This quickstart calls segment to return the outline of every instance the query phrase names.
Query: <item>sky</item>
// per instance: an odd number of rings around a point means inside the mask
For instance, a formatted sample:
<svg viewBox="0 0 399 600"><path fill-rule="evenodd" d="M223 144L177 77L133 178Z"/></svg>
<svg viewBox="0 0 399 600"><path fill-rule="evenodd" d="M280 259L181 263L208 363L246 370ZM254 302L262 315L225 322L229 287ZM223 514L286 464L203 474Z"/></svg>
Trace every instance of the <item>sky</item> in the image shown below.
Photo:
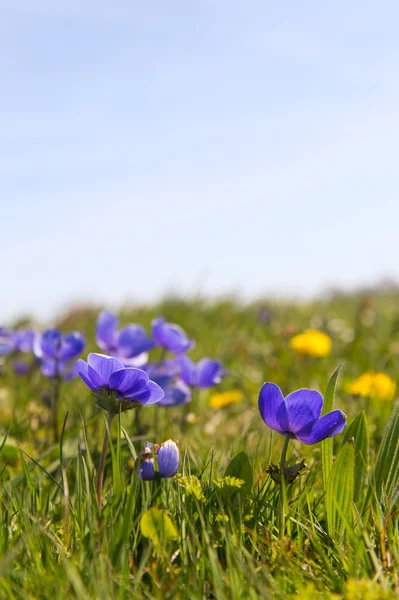
<svg viewBox="0 0 399 600"><path fill-rule="evenodd" d="M335 285L350 288L384 278L399 279L399 214L398 185L399 115L398 38L399 5L395 0L336 2L247 0L165 0L142 2L135 0L4 0L0 10L0 193L2 281L0 324L28 313L45 321L74 303L89 303L115 308L127 302L153 302L167 293L213 295L236 293L245 299L266 296L309 297Z"/></svg>

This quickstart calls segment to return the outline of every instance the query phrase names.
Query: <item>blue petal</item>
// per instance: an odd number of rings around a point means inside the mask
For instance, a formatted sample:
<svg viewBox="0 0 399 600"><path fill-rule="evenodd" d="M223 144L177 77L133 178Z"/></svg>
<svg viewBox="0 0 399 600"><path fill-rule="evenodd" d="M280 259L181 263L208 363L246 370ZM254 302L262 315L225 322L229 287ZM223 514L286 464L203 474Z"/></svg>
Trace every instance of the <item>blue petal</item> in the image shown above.
<svg viewBox="0 0 399 600"><path fill-rule="evenodd" d="M180 376L183 382L191 386L196 386L198 382L197 377L197 371L195 363L187 356L180 356L177 361L180 368Z"/></svg>
<svg viewBox="0 0 399 600"><path fill-rule="evenodd" d="M288 418L283 395L280 389L276 384L266 382L262 387L259 395L258 404L260 415L268 427L280 433L287 433Z"/></svg>
<svg viewBox="0 0 399 600"><path fill-rule="evenodd" d="M100 377L102 381L102 385L107 385L108 387L110 377L114 372L124 368L122 363L116 359L112 357L100 354L94 353L90 353L88 356L88 362L89 366L93 368L97 372Z"/></svg>
<svg viewBox="0 0 399 600"><path fill-rule="evenodd" d="M100 313L97 321L96 334L96 343L102 350L107 351L113 350L116 344L116 331L118 323L118 317L112 313L105 311Z"/></svg>
<svg viewBox="0 0 399 600"><path fill-rule="evenodd" d="M77 356L81 353L85 346L85 339L83 335L79 332L71 332L63 337L61 342L61 346L59 351L58 356L61 360L67 360L73 358Z"/></svg>
<svg viewBox="0 0 399 600"><path fill-rule="evenodd" d="M330 412L316 420L311 427L306 427L299 431L297 431L295 435L298 440L305 444L315 444L329 437L331 437L341 432L344 428L346 424L346 416L341 410L335 410Z"/></svg>
<svg viewBox="0 0 399 600"><path fill-rule="evenodd" d="M169 440L162 444L157 453L157 459L159 475L163 478L168 478L173 476L177 473L178 469L179 461L179 452L176 442Z"/></svg>
<svg viewBox="0 0 399 600"><path fill-rule="evenodd" d="M91 390L95 391L100 389L103 385L103 381L101 377L95 372L93 368L88 365L84 360L80 359L76 362L76 370L79 375L85 383Z"/></svg>
<svg viewBox="0 0 399 600"><path fill-rule="evenodd" d="M319 417L323 406L323 398L320 393L315 390L305 389L300 389L289 394L285 399L285 403L288 415L288 430L294 434L305 427L311 426Z"/></svg>
<svg viewBox="0 0 399 600"><path fill-rule="evenodd" d="M35 339L37 334L35 330L31 329L21 329L16 331L12 334L11 338L13 342L14 348L20 352L25 353L32 352Z"/></svg>
<svg viewBox="0 0 399 600"><path fill-rule="evenodd" d="M154 382L153 381L149 381L145 388L139 391L133 390L129 390L125 392L124 397L128 399L131 398L139 401L143 404L153 404L158 402L164 397L164 392L161 387Z"/></svg>
<svg viewBox="0 0 399 600"><path fill-rule="evenodd" d="M43 356L49 358L54 358L56 357L61 345L61 334L58 330L49 329L42 334L40 342L40 348Z"/></svg>
<svg viewBox="0 0 399 600"><path fill-rule="evenodd" d="M164 389L164 396L159 402L159 406L166 407L181 406L189 403L191 399L191 389L182 381L177 381L168 385L162 385L161 381L158 378L157 383Z"/></svg>
<svg viewBox="0 0 399 600"><path fill-rule="evenodd" d="M109 385L110 389L119 391L122 395L126 392L131 393L135 390L140 391L147 385L149 379L147 374L142 370L131 367L127 367L114 372L109 379Z"/></svg>
<svg viewBox="0 0 399 600"><path fill-rule="evenodd" d="M147 337L146 333L143 327L133 324L132 324L125 327L120 331L117 342L117 348L118 356L129 358L137 356L153 348L155 343Z"/></svg>
<svg viewBox="0 0 399 600"><path fill-rule="evenodd" d="M185 352L194 346L194 342L188 338L183 330L177 324L168 323L161 317L160 317L152 321L152 335L155 342L158 345L165 348L171 352L178 354Z"/></svg>
<svg viewBox="0 0 399 600"><path fill-rule="evenodd" d="M142 461L139 468L139 478L145 481L147 481L154 480L156 476L155 471L154 463L154 459L152 458L148 458L143 460Z"/></svg>
<svg viewBox="0 0 399 600"><path fill-rule="evenodd" d="M224 375L224 370L222 364L218 361L212 360L208 358L203 358L198 362L196 367L197 371L197 384L199 388L208 388L218 384L221 382Z"/></svg>
<svg viewBox="0 0 399 600"><path fill-rule="evenodd" d="M0 356L5 356L12 352L13 350L13 346L10 340L3 338L0 341Z"/></svg>

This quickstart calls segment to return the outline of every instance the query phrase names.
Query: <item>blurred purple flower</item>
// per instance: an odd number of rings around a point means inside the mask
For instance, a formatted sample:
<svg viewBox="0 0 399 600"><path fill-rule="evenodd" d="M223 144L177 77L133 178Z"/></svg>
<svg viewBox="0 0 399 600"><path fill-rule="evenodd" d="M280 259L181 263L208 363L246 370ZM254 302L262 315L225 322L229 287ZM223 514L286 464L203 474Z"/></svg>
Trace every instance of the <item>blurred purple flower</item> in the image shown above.
<svg viewBox="0 0 399 600"><path fill-rule="evenodd" d="M13 351L13 347L12 334L10 331L3 327L0 327L0 358L9 354Z"/></svg>
<svg viewBox="0 0 399 600"><path fill-rule="evenodd" d="M12 361L12 367L15 373L19 375L26 375L30 373L33 365L25 361L16 359Z"/></svg>
<svg viewBox="0 0 399 600"><path fill-rule="evenodd" d="M157 476L161 478L170 478L177 474L179 463L179 450L177 445L173 440L168 440L161 445L162 446L153 445L147 442L145 449L138 455L139 467L139 478L143 480L153 480L157 478ZM155 470L155 462L154 458L157 460L158 471Z"/></svg>
<svg viewBox="0 0 399 600"><path fill-rule="evenodd" d="M26 353L33 352L35 341L38 334L35 329L19 329L12 332L11 337L13 345L14 350L22 353Z"/></svg>
<svg viewBox="0 0 399 600"><path fill-rule="evenodd" d="M154 343L146 334L144 328L138 325L134 324L127 325L118 332L117 328L119 320L117 316L107 311L100 312L97 322L96 335L96 343L106 353L119 359L124 365L137 366L141 366L147 362L148 358L147 352L154 347Z"/></svg>
<svg viewBox="0 0 399 600"><path fill-rule="evenodd" d="M179 363L179 357L162 361L159 363L149 363L143 368L149 376L151 380L155 381L164 391L164 397L159 401L158 405L164 407L170 407L183 405L189 403L191 399L191 389L182 381L178 377L181 369Z"/></svg>
<svg viewBox="0 0 399 600"><path fill-rule="evenodd" d="M157 402L163 397L164 393L160 386L153 382L143 370L132 367L126 367L116 358L100 354L90 353L86 362L80 358L76 364L76 370L84 382L94 393L99 405L110 412L118 413L120 408L122 412L141 404L153 404Z"/></svg>
<svg viewBox="0 0 399 600"><path fill-rule="evenodd" d="M188 356L178 357L181 370L180 375L181 379L189 386L201 388L210 388L220 383L227 372L223 367L220 361L213 360L209 358L202 358L196 365Z"/></svg>
<svg viewBox="0 0 399 600"><path fill-rule="evenodd" d="M158 406L167 407L181 406L187 404L191 401L191 391L190 387L185 384L182 380L178 379L167 382L160 380L155 381L161 386L164 391L164 397L160 401Z"/></svg>
<svg viewBox="0 0 399 600"><path fill-rule="evenodd" d="M194 341L189 339L183 330L178 325L166 322L163 317L159 317L152 321L152 337L157 345L175 354L180 354L189 350L194 346Z"/></svg>
<svg viewBox="0 0 399 600"><path fill-rule="evenodd" d="M75 376L75 365L71 363L72 359L79 355L85 347L85 338L80 332L72 332L63 336L58 330L49 329L41 335L37 335L35 339L33 349L36 357L40 359L41 363L41 371L44 376L53 378L61 376L65 379L69 379Z"/></svg>
<svg viewBox="0 0 399 600"><path fill-rule="evenodd" d="M346 425L346 416L341 410L334 410L320 417L324 400L320 393L314 390L302 389L292 392L285 399L278 385L271 383L265 383L261 389L258 404L261 417L268 427L283 435L289 435L292 439L297 439L305 444L314 444L340 433Z"/></svg>

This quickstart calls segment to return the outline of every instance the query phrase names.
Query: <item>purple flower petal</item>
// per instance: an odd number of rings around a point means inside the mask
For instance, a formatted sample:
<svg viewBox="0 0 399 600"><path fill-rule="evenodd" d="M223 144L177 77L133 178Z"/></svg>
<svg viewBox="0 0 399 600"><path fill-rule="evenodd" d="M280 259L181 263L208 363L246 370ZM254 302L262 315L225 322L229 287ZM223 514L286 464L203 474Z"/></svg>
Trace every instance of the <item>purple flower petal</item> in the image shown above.
<svg viewBox="0 0 399 600"><path fill-rule="evenodd" d="M76 362L76 370L79 375L89 388L94 391L99 390L104 384L102 379L93 368L88 365L88 363L81 359Z"/></svg>
<svg viewBox="0 0 399 600"><path fill-rule="evenodd" d="M107 351L114 349L116 342L116 331L118 323L118 317L110 312L104 311L100 313L97 321L96 334L96 343L102 350Z"/></svg>
<svg viewBox="0 0 399 600"><path fill-rule="evenodd" d="M152 340L148 338L143 327L133 324L132 324L125 327L120 331L117 342L118 356L126 358L129 358L137 356L153 348L155 344Z"/></svg>
<svg viewBox="0 0 399 600"><path fill-rule="evenodd" d="M341 410L335 410L316 420L311 426L305 427L301 430L297 431L295 435L298 440L305 444L315 444L329 437L331 437L341 432L344 428L346 424L346 416Z"/></svg>
<svg viewBox="0 0 399 600"><path fill-rule="evenodd" d="M177 473L178 469L179 461L179 452L177 444L173 440L169 440L161 445L157 453L157 459L159 475L163 478L168 478L173 476Z"/></svg>
<svg viewBox="0 0 399 600"><path fill-rule="evenodd" d="M142 461L139 468L139 475L138 473L139 478L145 481L149 481L154 480L156 476L155 472L154 459L152 458L147 458L143 460Z"/></svg>
<svg viewBox="0 0 399 600"><path fill-rule="evenodd" d="M14 348L20 352L25 353L32 352L35 339L37 334L35 330L31 329L21 329L14 332L11 336L13 342Z"/></svg>
<svg viewBox="0 0 399 600"><path fill-rule="evenodd" d="M126 399L138 400L143 404L152 404L156 403L163 398L164 394L162 388L153 381L149 381L146 387L141 390L138 390L135 388L128 390L123 394Z"/></svg>
<svg viewBox="0 0 399 600"><path fill-rule="evenodd" d="M10 341L3 338L3 339L0 340L0 356L5 356L12 352L13 348L13 346L11 342Z"/></svg>
<svg viewBox="0 0 399 600"><path fill-rule="evenodd" d="M194 362L187 356L178 356L177 362L180 368L180 376L183 382L188 385L193 386L197 385L197 375L196 366Z"/></svg>
<svg viewBox="0 0 399 600"><path fill-rule="evenodd" d="M62 337L61 345L60 349L58 353L58 358L62 360L67 360L73 358L77 356L81 353L85 346L85 339L83 335L79 332L72 332Z"/></svg>
<svg viewBox="0 0 399 600"><path fill-rule="evenodd" d="M191 390L184 382L179 380L170 384L166 381L166 384L163 385L160 377L157 382L164 390L164 397L158 402L159 406L166 407L181 406L189 403L191 399ZM167 380L169 379L166 376L165 378Z"/></svg>
<svg viewBox="0 0 399 600"><path fill-rule="evenodd" d="M208 358L203 358L198 362L196 367L197 373L197 384L199 388L208 388L216 385L221 382L224 375L223 365L218 361L212 360Z"/></svg>
<svg viewBox="0 0 399 600"><path fill-rule="evenodd" d="M145 367L148 362L148 358L149 356L147 352L144 352L136 356L129 358L125 358L122 356L117 357L123 362L124 366L129 367L131 367L140 368L144 370Z"/></svg>
<svg viewBox="0 0 399 600"><path fill-rule="evenodd" d="M93 368L98 374L102 380L102 385L107 385L108 387L110 377L114 372L124 368L122 363L116 359L112 357L100 354L94 353L90 353L88 356L88 362L89 366Z"/></svg>
<svg viewBox="0 0 399 600"><path fill-rule="evenodd" d="M109 379L109 385L110 389L116 390L122 394L126 392L133 393L133 390L141 391L146 386L149 380L148 375L144 371L131 367L126 368L114 372Z"/></svg>
<svg viewBox="0 0 399 600"><path fill-rule="evenodd" d="M288 423L288 417L283 395L280 389L276 384L266 382L262 387L259 395L258 404L260 414L267 426L280 433L284 433L287 431Z"/></svg>
<svg viewBox="0 0 399 600"><path fill-rule="evenodd" d="M61 334L58 330L49 329L42 334L40 343L40 347L42 355L49 358L56 357L61 345Z"/></svg>
<svg viewBox="0 0 399 600"><path fill-rule="evenodd" d="M323 398L320 393L314 390L306 389L300 389L289 394L285 399L285 403L288 415L288 425L287 429L294 434L298 431L314 423L319 418L323 405Z"/></svg>
<svg viewBox="0 0 399 600"><path fill-rule="evenodd" d="M194 342L188 338L184 331L177 325L172 323L167 323L163 317L160 317L152 321L152 336L156 344L167 349L167 350L176 354L180 354L187 351L194 346Z"/></svg>

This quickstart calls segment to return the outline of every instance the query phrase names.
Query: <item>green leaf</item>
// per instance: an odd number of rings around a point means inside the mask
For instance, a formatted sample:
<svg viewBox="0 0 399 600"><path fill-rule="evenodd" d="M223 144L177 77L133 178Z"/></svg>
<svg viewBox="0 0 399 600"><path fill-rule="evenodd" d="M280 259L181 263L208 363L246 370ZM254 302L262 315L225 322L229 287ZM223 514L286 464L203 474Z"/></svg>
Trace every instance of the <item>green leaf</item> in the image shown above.
<svg viewBox="0 0 399 600"><path fill-rule="evenodd" d="M326 492L328 480L333 463L333 437L324 440L321 444L322 462L323 484L324 493ZM327 386L324 398L323 410L322 413L323 415L332 411L334 406L334 402L337 380L342 367L341 363L335 370L331 377Z"/></svg>
<svg viewBox="0 0 399 600"><path fill-rule="evenodd" d="M396 491L399 485L399 402L394 408L385 428L377 456L372 479L373 486L369 488L369 493L366 502L367 507L374 493L378 502L383 502L385 497L390 504L396 496Z"/></svg>
<svg viewBox="0 0 399 600"><path fill-rule="evenodd" d="M154 507L147 510L142 516L140 522L140 529L143 536L151 540L155 545L163 545L171 541L178 539L178 533L172 521L166 511Z"/></svg>
<svg viewBox="0 0 399 600"><path fill-rule="evenodd" d="M368 469L368 432L366 415L363 410L352 422L345 431L343 443L353 440L354 444L355 460L354 489L354 500L355 502L364 497L364 489L365 481Z"/></svg>
<svg viewBox="0 0 399 600"><path fill-rule="evenodd" d="M234 457L229 464L225 472L225 477L233 477L244 481L238 492L244 496L251 493L253 482L253 474L251 465L247 455L244 451L242 451Z"/></svg>
<svg viewBox="0 0 399 600"><path fill-rule="evenodd" d="M354 444L350 442L346 442L341 448L331 469L327 485L325 497L326 512L328 531L330 537L335 538L340 537L344 534L346 523L351 522L352 506L354 495L354 481L355 453Z"/></svg>

